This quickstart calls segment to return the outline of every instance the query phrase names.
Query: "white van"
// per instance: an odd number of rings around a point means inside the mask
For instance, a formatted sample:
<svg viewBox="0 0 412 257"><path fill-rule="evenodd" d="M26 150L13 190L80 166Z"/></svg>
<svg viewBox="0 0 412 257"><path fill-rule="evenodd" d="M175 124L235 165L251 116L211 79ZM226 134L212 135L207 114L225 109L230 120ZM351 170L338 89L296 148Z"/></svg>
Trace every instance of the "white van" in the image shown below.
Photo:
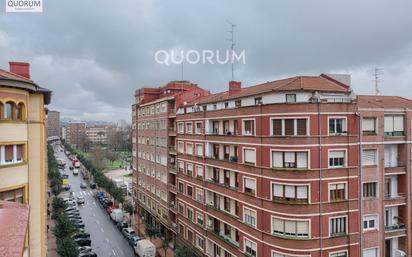
<svg viewBox="0 0 412 257"><path fill-rule="evenodd" d="M73 171L73 175L78 175L79 173L78 169L74 169Z"/></svg>
<svg viewBox="0 0 412 257"><path fill-rule="evenodd" d="M135 253L140 257L155 257L156 255L156 248L154 244L149 240L148 239L144 239L137 242L135 247L134 248Z"/></svg>

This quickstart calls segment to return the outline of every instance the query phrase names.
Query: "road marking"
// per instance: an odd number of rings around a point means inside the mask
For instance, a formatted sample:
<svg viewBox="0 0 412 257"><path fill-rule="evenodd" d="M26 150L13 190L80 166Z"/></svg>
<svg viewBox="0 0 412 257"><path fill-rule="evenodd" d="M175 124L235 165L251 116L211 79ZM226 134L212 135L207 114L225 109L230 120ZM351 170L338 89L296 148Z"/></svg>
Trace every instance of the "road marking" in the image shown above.
<svg viewBox="0 0 412 257"><path fill-rule="evenodd" d="M91 190L89 190L90 195L93 195L93 191Z"/></svg>
<svg viewBox="0 0 412 257"><path fill-rule="evenodd" d="M101 227L101 232L104 233L103 227L102 229Z"/></svg>
<svg viewBox="0 0 412 257"><path fill-rule="evenodd" d="M113 248L112 251L115 256L117 255L115 251L114 250Z"/></svg>
<svg viewBox="0 0 412 257"><path fill-rule="evenodd" d="M97 206L96 202L94 201L93 200L93 205L96 206ZM94 215L94 214L93 213L93 215Z"/></svg>
<svg viewBox="0 0 412 257"><path fill-rule="evenodd" d="M99 224L100 224L99 220L96 220L96 223Z"/></svg>
<svg viewBox="0 0 412 257"><path fill-rule="evenodd" d="M93 217L96 217L95 213L93 213Z"/></svg>

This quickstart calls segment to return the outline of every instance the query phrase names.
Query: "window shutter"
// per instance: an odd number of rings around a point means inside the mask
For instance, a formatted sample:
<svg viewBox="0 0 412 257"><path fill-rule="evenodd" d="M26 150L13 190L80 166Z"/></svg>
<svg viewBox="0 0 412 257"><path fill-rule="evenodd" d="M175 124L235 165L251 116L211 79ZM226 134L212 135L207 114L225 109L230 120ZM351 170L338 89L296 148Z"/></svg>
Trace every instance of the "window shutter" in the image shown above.
<svg viewBox="0 0 412 257"><path fill-rule="evenodd" d="M245 183L245 187L246 187L250 189L256 190L256 184L255 180L249 179L250 178L246 178L244 179Z"/></svg>
<svg viewBox="0 0 412 257"><path fill-rule="evenodd" d="M300 199L308 199L308 187L306 186L298 186L297 189L297 198Z"/></svg>
<svg viewBox="0 0 412 257"><path fill-rule="evenodd" d="M374 249L369 249L363 250L363 254L362 257L377 257L377 248L372 248Z"/></svg>
<svg viewBox="0 0 412 257"><path fill-rule="evenodd" d="M244 162L251 163L255 163L256 160L255 151L251 149L244 149Z"/></svg>
<svg viewBox="0 0 412 257"><path fill-rule="evenodd" d="M308 235L309 233L309 223L306 221L301 221L297 222L297 233L300 234Z"/></svg>
<svg viewBox="0 0 412 257"><path fill-rule="evenodd" d="M362 130L365 131L375 131L375 119L373 118L363 118L362 121Z"/></svg>
<svg viewBox="0 0 412 257"><path fill-rule="evenodd" d="M285 233L292 234L296 234L296 223L298 222L294 221L285 220Z"/></svg>
<svg viewBox="0 0 412 257"><path fill-rule="evenodd" d="M282 152L278 152L274 151L273 153L272 151L272 163L273 167L283 167L283 154Z"/></svg>
<svg viewBox="0 0 412 257"><path fill-rule="evenodd" d="M372 149L367 149L362 151L362 161L363 165L375 165L376 163L376 150Z"/></svg>
<svg viewBox="0 0 412 257"><path fill-rule="evenodd" d="M285 135L294 135L294 119L286 119L284 120L285 124Z"/></svg>
<svg viewBox="0 0 412 257"><path fill-rule="evenodd" d="M276 231L281 232L279 231L284 231L283 220L277 218L273 218L273 230Z"/></svg>
<svg viewBox="0 0 412 257"><path fill-rule="evenodd" d="M306 152L298 152L297 155L297 167L300 168L307 168L308 166L308 153Z"/></svg>
<svg viewBox="0 0 412 257"><path fill-rule="evenodd" d="M391 116L385 116L384 119L384 132L392 132L394 130L394 126L393 117Z"/></svg>
<svg viewBox="0 0 412 257"><path fill-rule="evenodd" d="M295 198L295 186L285 186L285 197L291 198Z"/></svg>
<svg viewBox="0 0 412 257"><path fill-rule="evenodd" d="M393 130L396 131L404 131L404 117L402 116L395 116L394 119L394 123L393 127L394 126Z"/></svg>
<svg viewBox="0 0 412 257"><path fill-rule="evenodd" d="M329 154L329 158L344 158L345 156L345 151L330 151Z"/></svg>
<svg viewBox="0 0 412 257"><path fill-rule="evenodd" d="M16 148L17 160L20 161L22 160L23 150L23 145L17 145Z"/></svg>
<svg viewBox="0 0 412 257"><path fill-rule="evenodd" d="M6 146L5 147L5 158L6 162L9 162L13 161L13 145L8 145Z"/></svg>
<svg viewBox="0 0 412 257"><path fill-rule="evenodd" d="M294 163L295 161L295 152L285 152L285 162L289 162Z"/></svg>
<svg viewBox="0 0 412 257"><path fill-rule="evenodd" d="M306 119L297 119L297 135L307 135L307 130Z"/></svg>
<svg viewBox="0 0 412 257"><path fill-rule="evenodd" d="M282 135L282 120L280 119L276 119L272 120L273 132L272 130L273 135Z"/></svg>
<svg viewBox="0 0 412 257"><path fill-rule="evenodd" d="M283 197L283 186L278 184L274 184L273 187L273 195L276 197Z"/></svg>

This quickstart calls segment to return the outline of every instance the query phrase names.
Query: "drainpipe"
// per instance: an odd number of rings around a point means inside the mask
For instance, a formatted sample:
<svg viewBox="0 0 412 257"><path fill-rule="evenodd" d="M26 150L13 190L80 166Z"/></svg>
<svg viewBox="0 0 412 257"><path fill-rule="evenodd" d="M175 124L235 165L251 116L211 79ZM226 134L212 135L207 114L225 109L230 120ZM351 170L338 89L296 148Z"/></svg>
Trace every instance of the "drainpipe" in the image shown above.
<svg viewBox="0 0 412 257"><path fill-rule="evenodd" d="M363 178L363 174L362 155L363 147L361 138L362 124L361 116L359 112L356 112L355 115L357 116L358 120L358 137L359 151L358 155L359 162L358 160L359 166L359 180L358 184L359 188L358 199L360 203L359 206L359 235L360 233L359 242L359 256L362 256L363 231L363 203L362 199L363 195L363 188L362 184Z"/></svg>
<svg viewBox="0 0 412 257"><path fill-rule="evenodd" d="M319 156L319 210L320 208L319 215L319 222L320 234L320 256L322 257L323 249L323 205L322 200L323 202L322 196L323 198L322 185L322 141L321 122L321 118L320 113L321 115L320 106L321 102L320 101L320 97L318 92L315 92L315 96L317 107L317 114L318 130L318 134Z"/></svg>

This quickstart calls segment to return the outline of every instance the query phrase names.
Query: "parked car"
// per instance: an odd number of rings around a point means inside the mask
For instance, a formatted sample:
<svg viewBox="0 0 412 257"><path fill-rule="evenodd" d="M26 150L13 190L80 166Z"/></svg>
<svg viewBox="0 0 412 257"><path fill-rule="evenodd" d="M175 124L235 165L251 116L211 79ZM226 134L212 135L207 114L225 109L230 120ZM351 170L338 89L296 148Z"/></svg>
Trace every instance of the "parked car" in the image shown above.
<svg viewBox="0 0 412 257"><path fill-rule="evenodd" d="M71 216L67 218L69 218L69 219L75 222L82 221L82 218L79 216Z"/></svg>
<svg viewBox="0 0 412 257"><path fill-rule="evenodd" d="M85 203L85 199L84 196L78 196L77 199L77 203L80 204L84 204Z"/></svg>
<svg viewBox="0 0 412 257"><path fill-rule="evenodd" d="M92 250L92 247L88 246L80 246L82 247L78 247L79 252L88 252Z"/></svg>
<svg viewBox="0 0 412 257"><path fill-rule="evenodd" d="M84 228L85 227L85 223L84 225L83 221L76 221L78 222L74 222L74 226L77 228Z"/></svg>
<svg viewBox="0 0 412 257"><path fill-rule="evenodd" d="M88 233L79 233L74 235L73 234L72 238L75 239L81 238L88 239L90 238L90 234Z"/></svg>
<svg viewBox="0 0 412 257"><path fill-rule="evenodd" d="M125 221L120 221L122 222L118 222L116 225L118 229L122 231L124 229L122 228L126 228L128 227L128 223Z"/></svg>
<svg viewBox="0 0 412 257"><path fill-rule="evenodd" d="M141 240L141 238L139 236L135 235L133 236L131 236L128 240L130 246L134 248L135 247L137 242Z"/></svg>
<svg viewBox="0 0 412 257"><path fill-rule="evenodd" d="M79 257L97 257L97 254L91 251L87 252L81 252L79 255Z"/></svg>
<svg viewBox="0 0 412 257"><path fill-rule="evenodd" d="M75 169L74 168L74 167L70 165L69 168L71 170Z"/></svg>
<svg viewBox="0 0 412 257"><path fill-rule="evenodd" d="M96 183L92 182L91 184L90 182L90 188L92 189L96 189L96 185L97 187Z"/></svg>
<svg viewBox="0 0 412 257"><path fill-rule="evenodd" d="M87 188L87 184L85 182L81 182L80 185L81 190L82 189L86 189Z"/></svg>
<svg viewBox="0 0 412 257"><path fill-rule="evenodd" d="M89 239L77 238L79 239L74 239L74 240L78 246L91 246L91 240Z"/></svg>
<svg viewBox="0 0 412 257"><path fill-rule="evenodd" d="M78 169L74 169L73 171L73 175L75 175L75 176L79 174L79 173Z"/></svg>
<svg viewBox="0 0 412 257"><path fill-rule="evenodd" d="M129 227L125 228L123 228L122 233L128 240L131 237L136 235L135 230L134 232L133 228Z"/></svg>
<svg viewBox="0 0 412 257"><path fill-rule="evenodd" d="M155 257L156 255L156 248L154 244L149 240L148 239L144 239L137 242L135 247L134 248L135 253L139 256L142 257Z"/></svg>
<svg viewBox="0 0 412 257"><path fill-rule="evenodd" d="M120 209L113 209L110 215L111 218L115 223L120 222L123 220L124 215L122 210Z"/></svg>

